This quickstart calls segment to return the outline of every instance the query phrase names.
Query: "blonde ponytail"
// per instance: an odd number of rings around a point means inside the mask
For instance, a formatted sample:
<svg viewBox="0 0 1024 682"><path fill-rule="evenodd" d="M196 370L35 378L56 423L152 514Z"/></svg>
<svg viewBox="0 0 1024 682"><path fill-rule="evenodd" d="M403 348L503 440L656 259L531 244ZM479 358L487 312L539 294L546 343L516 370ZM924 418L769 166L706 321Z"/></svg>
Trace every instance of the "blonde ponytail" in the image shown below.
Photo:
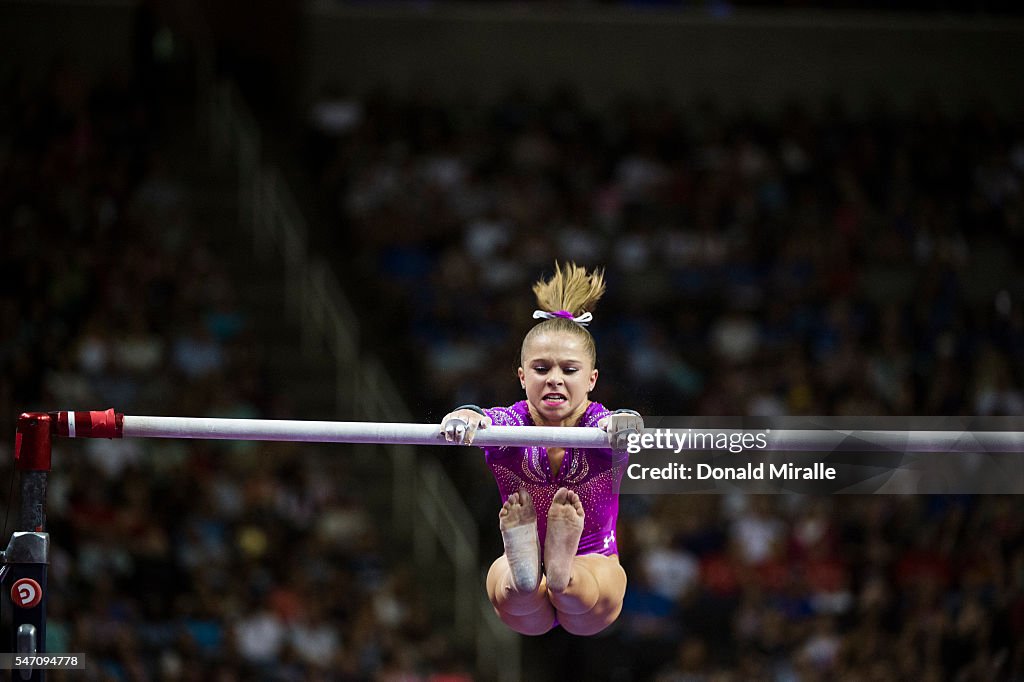
<svg viewBox="0 0 1024 682"><path fill-rule="evenodd" d="M596 366L596 349L593 338L585 327L591 318L590 314L605 291L604 272L598 269L588 273L585 268L569 263L562 267L556 261L554 275L549 279L540 279L532 287L540 310L533 316L546 318L527 333L521 348L521 364L524 360L526 344L534 337L543 333L555 333L564 332L576 335L580 338L592 363Z"/></svg>
<svg viewBox="0 0 1024 682"><path fill-rule="evenodd" d="M572 263L566 264L563 269L556 261L554 274L549 280L539 279L532 287L540 308L547 312L567 311L576 317L592 310L605 291L603 270L596 269L589 274L584 268Z"/></svg>

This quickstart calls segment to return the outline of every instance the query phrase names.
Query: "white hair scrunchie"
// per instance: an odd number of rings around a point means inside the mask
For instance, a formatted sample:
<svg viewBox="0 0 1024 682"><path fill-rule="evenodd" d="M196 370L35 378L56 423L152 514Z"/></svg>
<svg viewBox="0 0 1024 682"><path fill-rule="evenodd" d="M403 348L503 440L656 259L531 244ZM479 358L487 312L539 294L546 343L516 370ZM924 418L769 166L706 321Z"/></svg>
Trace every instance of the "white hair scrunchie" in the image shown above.
<svg viewBox="0 0 1024 682"><path fill-rule="evenodd" d="M570 311L562 310L554 312L549 312L541 310L535 310L533 314L533 319L545 319L562 318L570 320L582 327L586 327L592 320L593 316L591 312L586 312L576 318Z"/></svg>

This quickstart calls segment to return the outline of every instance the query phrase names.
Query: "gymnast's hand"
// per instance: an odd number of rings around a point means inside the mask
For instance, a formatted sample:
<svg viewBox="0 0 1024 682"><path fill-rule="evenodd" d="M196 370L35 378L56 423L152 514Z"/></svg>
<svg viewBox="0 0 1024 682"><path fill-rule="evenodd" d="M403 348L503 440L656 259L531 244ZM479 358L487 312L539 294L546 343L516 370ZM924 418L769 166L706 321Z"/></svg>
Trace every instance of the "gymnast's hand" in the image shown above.
<svg viewBox="0 0 1024 682"><path fill-rule="evenodd" d="M642 432L644 425L641 415L635 411L626 409L619 409L598 421L597 426L609 434L609 440L613 449L621 452L627 449L629 435Z"/></svg>
<svg viewBox="0 0 1024 682"><path fill-rule="evenodd" d="M481 409L474 406L464 406L457 409L445 416L441 425L441 431L444 435L447 442L458 444L471 445L477 430L486 428L492 424L491 418L485 415Z"/></svg>

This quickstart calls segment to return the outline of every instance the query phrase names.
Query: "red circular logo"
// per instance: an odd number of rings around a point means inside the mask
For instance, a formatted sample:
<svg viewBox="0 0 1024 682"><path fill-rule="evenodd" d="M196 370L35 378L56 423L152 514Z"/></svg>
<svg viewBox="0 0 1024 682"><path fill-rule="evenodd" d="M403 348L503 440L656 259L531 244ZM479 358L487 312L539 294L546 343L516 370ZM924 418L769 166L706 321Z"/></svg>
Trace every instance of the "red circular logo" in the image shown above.
<svg viewBox="0 0 1024 682"><path fill-rule="evenodd" d="M30 578L22 578L13 583L11 590L11 599L15 605L25 609L30 609L35 607L41 602L43 595L41 586L38 582Z"/></svg>

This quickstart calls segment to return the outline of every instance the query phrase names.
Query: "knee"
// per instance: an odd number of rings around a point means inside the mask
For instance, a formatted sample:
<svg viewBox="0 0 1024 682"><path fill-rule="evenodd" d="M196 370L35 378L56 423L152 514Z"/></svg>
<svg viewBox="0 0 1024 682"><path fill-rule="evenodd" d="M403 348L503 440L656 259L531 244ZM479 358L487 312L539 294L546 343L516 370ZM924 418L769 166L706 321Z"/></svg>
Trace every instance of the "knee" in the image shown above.
<svg viewBox="0 0 1024 682"><path fill-rule="evenodd" d="M627 574L620 564L617 568L618 585L617 598L620 604L624 598L625 593L628 581Z"/></svg>
<svg viewBox="0 0 1024 682"><path fill-rule="evenodd" d="M524 616L513 615L496 608L495 612L503 623L511 629L520 634L528 636L537 636L545 634L553 628L555 623L554 610L549 607L532 614Z"/></svg>
<svg viewBox="0 0 1024 682"><path fill-rule="evenodd" d="M486 581L488 585L500 579L508 569L507 559L502 555L493 561L488 570Z"/></svg>
<svg viewBox="0 0 1024 682"><path fill-rule="evenodd" d="M602 612L609 612L621 606L625 594L627 583L627 575L622 566L616 561L606 561L597 565L596 570L592 570L599 590L599 596L592 608L593 611Z"/></svg>
<svg viewBox="0 0 1024 682"><path fill-rule="evenodd" d="M489 575L486 582L486 590L487 596L495 611L502 615L510 615L514 617L527 616L545 608L553 612L553 608L548 600L546 588L543 582L532 592L519 592L510 587L503 578L504 574L500 570Z"/></svg>
<svg viewBox="0 0 1024 682"><path fill-rule="evenodd" d="M498 594L502 584L502 580L508 570L508 565L503 555L492 563L488 571L485 582L485 588L489 599L494 607L499 609L499 603L501 595Z"/></svg>
<svg viewBox="0 0 1024 682"><path fill-rule="evenodd" d="M591 611L595 615L602 617L610 616L611 620L615 619L621 611L623 603L624 595L620 594L602 594L601 596Z"/></svg>
<svg viewBox="0 0 1024 682"><path fill-rule="evenodd" d="M622 605L620 601L607 610L603 610L596 607L588 613L577 616L559 613L559 623L568 633L579 636L591 636L599 633L607 628L616 621L622 609Z"/></svg>
<svg viewBox="0 0 1024 682"><path fill-rule="evenodd" d="M604 630L616 621L621 613L623 607L624 587L623 589L612 592L603 592L593 607L586 613L575 615L559 612L559 622L566 631L578 636L588 636L596 634Z"/></svg>

